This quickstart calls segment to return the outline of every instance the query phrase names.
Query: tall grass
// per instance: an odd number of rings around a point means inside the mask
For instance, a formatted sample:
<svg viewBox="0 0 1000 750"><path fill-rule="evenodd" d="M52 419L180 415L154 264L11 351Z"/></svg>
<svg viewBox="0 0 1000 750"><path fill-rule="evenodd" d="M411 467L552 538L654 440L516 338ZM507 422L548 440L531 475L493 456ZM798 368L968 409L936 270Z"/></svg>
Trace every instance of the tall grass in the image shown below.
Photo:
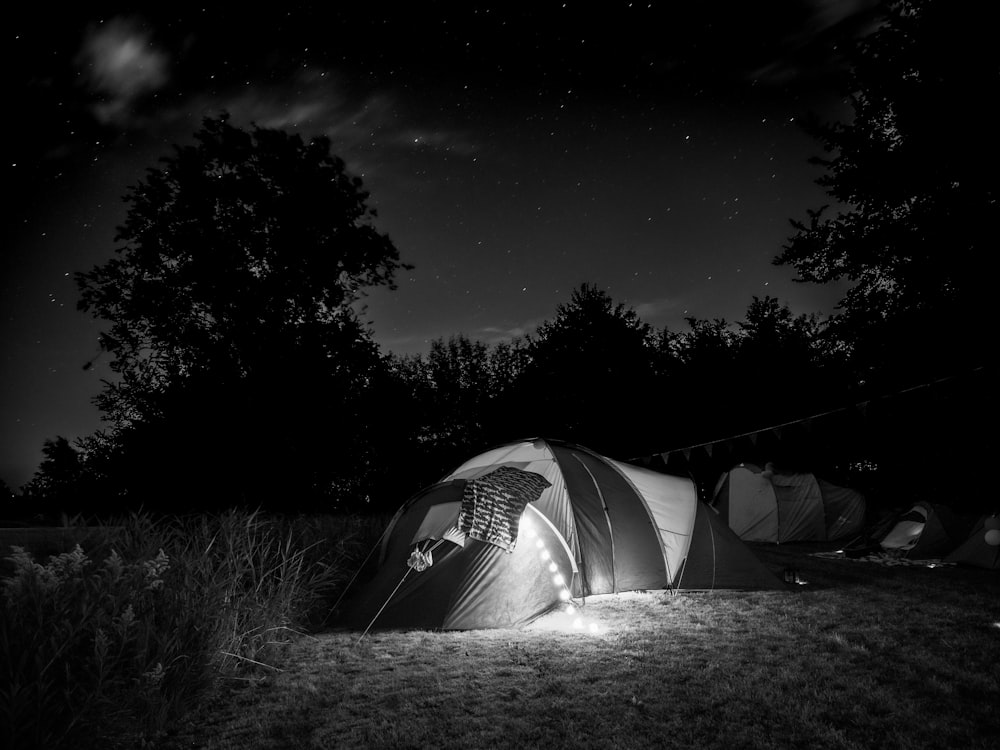
<svg viewBox="0 0 1000 750"><path fill-rule="evenodd" d="M320 620L328 601L343 581L353 547L348 524L336 520L270 518L254 512L231 511L220 515L161 519L137 513L91 543L40 562L19 547L8 560L14 572L2 582L3 607L0 627L0 745L12 748L37 748L138 746L154 737L191 707L218 677L247 678L279 670L283 647L292 637Z"/></svg>

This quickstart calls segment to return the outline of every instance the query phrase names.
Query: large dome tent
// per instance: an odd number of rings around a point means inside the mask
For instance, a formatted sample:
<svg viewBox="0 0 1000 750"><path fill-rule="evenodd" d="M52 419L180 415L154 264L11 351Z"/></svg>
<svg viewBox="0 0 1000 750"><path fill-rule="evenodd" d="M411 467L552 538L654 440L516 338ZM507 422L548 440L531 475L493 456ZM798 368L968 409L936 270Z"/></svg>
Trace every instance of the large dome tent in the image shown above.
<svg viewBox="0 0 1000 750"><path fill-rule="evenodd" d="M618 462L577 445L552 440L532 439L508 443L471 458L440 480L411 497L392 518L379 548L378 569L373 578L345 602L341 622L350 627L468 629L523 626L574 598L627 591L666 589L780 589L786 586L732 533L713 510L699 501L693 481Z"/></svg>

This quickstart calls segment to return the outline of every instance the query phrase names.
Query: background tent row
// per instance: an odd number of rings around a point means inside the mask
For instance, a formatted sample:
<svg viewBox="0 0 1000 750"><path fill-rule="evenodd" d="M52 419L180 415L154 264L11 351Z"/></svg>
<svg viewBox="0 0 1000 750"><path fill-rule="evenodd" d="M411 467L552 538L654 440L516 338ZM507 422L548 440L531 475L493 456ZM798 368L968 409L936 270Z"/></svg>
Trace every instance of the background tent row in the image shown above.
<svg viewBox="0 0 1000 750"><path fill-rule="evenodd" d="M945 561L989 569L1000 569L1000 517L984 515L976 519L954 513L948 506L919 500L907 511L895 517L877 537L878 544L884 550L912 559L932 559L941 558Z"/></svg>
<svg viewBox="0 0 1000 750"><path fill-rule="evenodd" d="M828 483L809 473L778 473L769 466L765 469L745 462L735 467L720 478L713 493L712 504L735 533L744 541L762 542L822 541L839 539L859 533L865 525L866 504L864 496L856 491Z"/></svg>
<svg viewBox="0 0 1000 750"><path fill-rule="evenodd" d="M465 629L521 626L577 597L636 590L669 589L781 589L786 585L767 569L711 508L698 500L694 481L617 462L580 446L536 438L507 444L470 459L441 480L411 497L393 517L381 543L378 569L373 578L347 602L341 623L350 627L405 627Z"/></svg>

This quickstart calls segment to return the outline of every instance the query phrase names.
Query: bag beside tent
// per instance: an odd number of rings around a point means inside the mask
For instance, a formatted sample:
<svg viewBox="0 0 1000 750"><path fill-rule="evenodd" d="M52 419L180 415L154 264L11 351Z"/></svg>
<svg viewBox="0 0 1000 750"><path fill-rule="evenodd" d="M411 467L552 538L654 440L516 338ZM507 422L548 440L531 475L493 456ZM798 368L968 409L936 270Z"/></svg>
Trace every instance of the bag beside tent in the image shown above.
<svg viewBox="0 0 1000 750"><path fill-rule="evenodd" d="M819 479L810 473L785 474L762 469L752 464L741 464L720 477L713 494L712 504L735 533L744 541L763 542L822 541L840 539L857 533L863 528L866 506L864 496L854 490L837 486Z"/></svg>
<svg viewBox="0 0 1000 750"><path fill-rule="evenodd" d="M381 544L378 573L358 594L347 601L343 624L352 627L411 627L453 629L514 627L526 624L575 597L635 590L738 588L785 588L784 584L760 562L710 508L699 502L693 481L620 463L577 445L538 439L509 443L472 458L437 483L409 499L392 519ZM524 478L541 491L527 500L517 519L506 511L480 524L482 533L472 534L462 520L481 513L470 487L492 482L493 496L510 494L505 483L494 479L500 471Z"/></svg>
<svg viewBox="0 0 1000 750"><path fill-rule="evenodd" d="M944 558L945 562L967 565L992 570L1000 570L1000 517L996 514L988 516L982 516L968 537L963 543Z"/></svg>

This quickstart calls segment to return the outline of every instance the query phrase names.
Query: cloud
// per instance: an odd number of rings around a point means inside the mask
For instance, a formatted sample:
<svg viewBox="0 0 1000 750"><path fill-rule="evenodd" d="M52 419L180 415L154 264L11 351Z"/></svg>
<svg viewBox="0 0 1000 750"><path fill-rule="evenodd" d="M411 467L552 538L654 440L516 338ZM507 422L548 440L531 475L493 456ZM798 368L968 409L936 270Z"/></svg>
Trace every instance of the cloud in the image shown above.
<svg viewBox="0 0 1000 750"><path fill-rule="evenodd" d="M429 149L447 152L462 156L472 156L476 151L476 145L462 132L447 130L433 130L407 129L393 134L392 141L395 145L408 148Z"/></svg>
<svg viewBox="0 0 1000 750"><path fill-rule="evenodd" d="M667 315L676 311L682 304L681 300L674 298L660 298L644 302L638 302L633 305L634 310L641 320L647 323L654 325L658 323Z"/></svg>
<svg viewBox="0 0 1000 750"><path fill-rule="evenodd" d="M124 124L131 120L133 106L139 98L166 85L169 79L169 56L153 46L150 36L140 28L138 22L123 18L117 18L91 28L86 33L77 61L84 69L84 79L92 93L101 98L91 108L98 121L107 124Z"/></svg>
<svg viewBox="0 0 1000 750"><path fill-rule="evenodd" d="M514 339L534 334L541 325L546 322L546 318L539 317L524 321L521 325L503 326L485 326L477 329L475 337L487 344L494 344L502 342L509 342Z"/></svg>
<svg viewBox="0 0 1000 750"><path fill-rule="evenodd" d="M487 343L494 343L502 341L507 341L524 335L529 332L534 330L534 327L522 326L517 326L508 328L489 326L478 329L479 339Z"/></svg>
<svg viewBox="0 0 1000 750"><path fill-rule="evenodd" d="M784 49L782 54L766 64L749 72L747 78L766 85L779 86L824 75L842 67L843 61L840 53L845 43L870 33L878 23L878 0L808 0L805 5L809 15L799 28L784 39Z"/></svg>

